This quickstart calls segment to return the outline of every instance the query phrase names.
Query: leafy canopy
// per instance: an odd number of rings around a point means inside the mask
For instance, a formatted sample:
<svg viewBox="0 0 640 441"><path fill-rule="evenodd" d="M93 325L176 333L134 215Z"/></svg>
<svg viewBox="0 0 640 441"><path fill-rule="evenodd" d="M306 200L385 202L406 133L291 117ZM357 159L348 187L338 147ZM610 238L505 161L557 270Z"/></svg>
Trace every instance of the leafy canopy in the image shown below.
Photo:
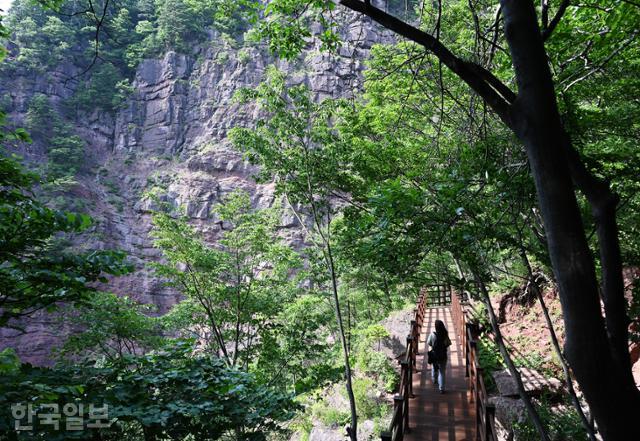
<svg viewBox="0 0 640 441"><path fill-rule="evenodd" d="M282 423L289 419L297 408L290 396L257 382L254 376L229 367L219 358L205 354L193 355L194 346L185 340L168 344L160 350L136 357L132 356L106 363L103 367L81 366L65 369L34 368L29 365L23 365L8 351L1 352L0 369L5 375L0 388L0 431L13 430L14 420L11 414L11 403L31 403L37 411L42 404L58 403L60 407L68 403L91 403L99 407L107 404L109 420L113 422L108 429L92 429L85 426L90 420L85 417L82 431L57 431L50 425L39 425L39 418L34 418L35 430L27 439L52 441L70 439L88 440L93 439L117 440L125 436L146 436L158 439L180 440L190 436L200 440L226 439L230 435L239 440L267 440L267 434L283 430ZM65 415L59 423L64 427L67 421Z"/></svg>

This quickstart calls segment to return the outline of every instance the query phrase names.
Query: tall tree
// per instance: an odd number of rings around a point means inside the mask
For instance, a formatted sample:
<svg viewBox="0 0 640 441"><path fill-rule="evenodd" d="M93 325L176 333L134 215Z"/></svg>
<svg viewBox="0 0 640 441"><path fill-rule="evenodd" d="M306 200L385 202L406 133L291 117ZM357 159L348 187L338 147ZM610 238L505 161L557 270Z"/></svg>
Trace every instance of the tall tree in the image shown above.
<svg viewBox="0 0 640 441"><path fill-rule="evenodd" d="M287 87L283 73L271 68L267 75L267 81L254 90L241 90L240 99L246 101L254 101L269 114L268 120L260 122L256 130L249 128L236 128L230 133L234 144L246 153L249 158L262 166L266 179L275 178L277 191L285 197L311 242L321 254L333 298L335 312L344 361L346 389L350 404L351 422L348 432L350 439L357 440L357 416L355 398L352 385L352 372L350 358L350 350L344 325L339 292L339 277L334 249L333 224L338 208L333 197L342 179L348 179L348 165L339 161L345 156L340 154L341 143L337 142L331 121L337 109L334 103L328 100L318 105L312 101L308 90L305 86Z"/></svg>
<svg viewBox="0 0 640 441"><path fill-rule="evenodd" d="M207 245L201 236L182 218L177 219L164 212L156 212L153 217L155 244L163 253L168 262L154 265L159 275L167 279L169 284L182 292L187 298L173 308L167 318L176 324L179 331L186 330L191 333L204 330L204 334L198 334L205 342L209 351L221 358L230 366L246 369L258 352L263 340L260 336L268 329L287 303L294 300L297 293L295 271L300 269L300 260L296 253L277 238L275 229L277 218L274 210L252 210L249 195L239 191L228 196L216 209L223 230L217 247Z"/></svg>

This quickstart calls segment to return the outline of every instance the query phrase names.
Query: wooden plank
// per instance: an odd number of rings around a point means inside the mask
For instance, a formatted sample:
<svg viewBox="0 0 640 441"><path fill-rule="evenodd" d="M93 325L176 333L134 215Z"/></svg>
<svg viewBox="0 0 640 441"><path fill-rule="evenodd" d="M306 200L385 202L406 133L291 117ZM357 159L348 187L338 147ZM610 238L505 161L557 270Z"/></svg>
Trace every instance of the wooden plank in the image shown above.
<svg viewBox="0 0 640 441"><path fill-rule="evenodd" d="M476 423L475 406L469 402L469 392L466 377L466 361L460 343L460 339L455 331L452 313L449 307L431 308L426 311L419 344L419 355L416 362L420 371L413 374L413 392L416 398L409 400L409 432L404 434L404 440L413 441L437 441L441 440L452 441L475 441L476 432L475 427ZM452 343L447 371L446 386L447 392L442 396L434 386L431 380L431 366L426 363L426 338L433 329L436 318L442 320L449 331Z"/></svg>

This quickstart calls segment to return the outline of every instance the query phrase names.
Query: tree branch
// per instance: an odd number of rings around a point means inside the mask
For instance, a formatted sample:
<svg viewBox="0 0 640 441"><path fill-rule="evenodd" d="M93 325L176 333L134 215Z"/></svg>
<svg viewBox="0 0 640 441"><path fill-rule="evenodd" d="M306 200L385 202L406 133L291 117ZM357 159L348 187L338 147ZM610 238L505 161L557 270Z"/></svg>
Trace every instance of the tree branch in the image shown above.
<svg viewBox="0 0 640 441"><path fill-rule="evenodd" d="M570 4L570 0L563 0L556 14L548 25L543 18L543 26L542 35L543 41L546 41L550 36L559 23L567 8ZM547 4L547 14L548 12L548 3L546 2L544 3ZM548 15L547 18L548 21Z"/></svg>
<svg viewBox="0 0 640 441"><path fill-rule="evenodd" d="M620 198L611 190L608 182L595 176L587 169L575 148L567 140L567 159L572 180L576 186L586 197L591 207L592 213L596 223L596 230L600 252L602 289L601 294L605 309L605 318L608 337L612 346L612 354L617 362L626 370L631 370L631 364L628 348L628 327L630 320L627 314L622 274L622 264L616 217L616 208Z"/></svg>
<svg viewBox="0 0 640 441"><path fill-rule="evenodd" d="M412 41L421 45L434 54L437 58L466 83L479 95L483 98L506 124L511 128L511 99L516 96L512 91L490 72L478 65L461 59L455 55L434 36L414 27L391 15L377 8L358 0L339 0L340 4L354 11L365 15L386 28Z"/></svg>

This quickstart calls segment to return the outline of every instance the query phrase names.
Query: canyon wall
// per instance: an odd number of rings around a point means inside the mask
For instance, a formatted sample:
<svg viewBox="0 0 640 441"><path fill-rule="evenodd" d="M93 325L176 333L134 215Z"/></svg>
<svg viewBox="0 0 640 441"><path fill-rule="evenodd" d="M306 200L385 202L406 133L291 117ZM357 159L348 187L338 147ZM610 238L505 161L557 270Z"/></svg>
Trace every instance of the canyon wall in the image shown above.
<svg viewBox="0 0 640 441"><path fill-rule="evenodd" d="M262 115L253 105L239 105L233 95L241 88L257 86L264 77L266 68L272 64L287 72L292 83L306 83L317 99L347 97L362 87L363 62L373 44L392 41L392 36L357 16L345 13L341 18L344 44L337 54L322 52L312 43L294 63L275 60L262 46L234 45L211 31L206 42L197 44L189 56L169 51L160 59L145 60L138 66L131 95L115 114L98 111L80 115L70 122L86 143L85 163L75 185L67 192L66 198L79 198L96 223L90 234L83 236L83 246L124 250L137 268L133 274L111 280L106 289L156 306L158 315L164 313L179 299L179 294L164 286L147 264L161 257L149 235L151 226L150 215L155 203L145 195L152 191L163 201L183 208L193 224L213 243L220 233L220 224L212 213L212 207L231 191L240 188L250 193L254 207L268 207L276 203L273 184L257 184L253 178L256 169L245 161L227 139L228 131L235 126L252 126ZM24 124L28 104L34 93L44 93L58 109L74 92L67 79L82 69L76 66L63 66L46 77L21 76L14 78L2 78L0 89L13 125ZM40 314L25 322L26 332L0 329L0 347L13 346L24 361L40 364L49 362L52 348L56 346L68 329L61 328L55 315ZM280 231L286 241L298 248L303 246L304 238L293 214L284 206ZM19 150L26 159L35 163L46 160L46 145L35 143Z"/></svg>

